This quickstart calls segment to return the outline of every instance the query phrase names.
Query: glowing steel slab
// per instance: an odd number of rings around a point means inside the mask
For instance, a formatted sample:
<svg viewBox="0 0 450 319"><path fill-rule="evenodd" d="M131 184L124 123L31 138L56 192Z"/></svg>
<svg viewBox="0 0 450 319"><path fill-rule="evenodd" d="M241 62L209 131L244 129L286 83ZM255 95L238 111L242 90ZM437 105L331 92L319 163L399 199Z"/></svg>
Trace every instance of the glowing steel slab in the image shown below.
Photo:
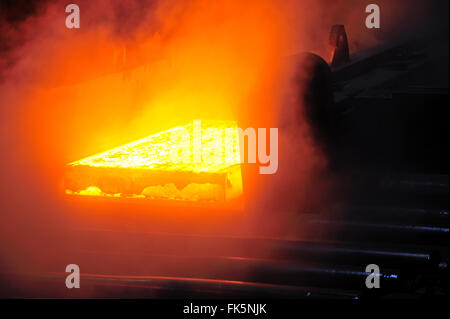
<svg viewBox="0 0 450 319"><path fill-rule="evenodd" d="M173 128L99 154L70 163L66 166L65 183L66 194L75 195L161 199L191 201L223 201L238 197L242 194L242 178L240 165L239 136L237 125L235 121L195 121L191 124Z"/></svg>

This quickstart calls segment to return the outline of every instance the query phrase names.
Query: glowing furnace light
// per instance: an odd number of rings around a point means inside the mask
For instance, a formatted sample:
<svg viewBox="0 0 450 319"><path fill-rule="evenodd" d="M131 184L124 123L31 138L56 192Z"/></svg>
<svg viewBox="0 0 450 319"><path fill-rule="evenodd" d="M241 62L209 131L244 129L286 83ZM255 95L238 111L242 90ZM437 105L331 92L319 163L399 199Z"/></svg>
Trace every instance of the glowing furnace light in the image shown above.
<svg viewBox="0 0 450 319"><path fill-rule="evenodd" d="M111 150L70 163L66 166L65 183L66 194L74 195L99 196L194 201L223 201L239 197L242 193L242 180L240 164L239 141L239 135L236 121L194 121L193 123L161 132Z"/></svg>

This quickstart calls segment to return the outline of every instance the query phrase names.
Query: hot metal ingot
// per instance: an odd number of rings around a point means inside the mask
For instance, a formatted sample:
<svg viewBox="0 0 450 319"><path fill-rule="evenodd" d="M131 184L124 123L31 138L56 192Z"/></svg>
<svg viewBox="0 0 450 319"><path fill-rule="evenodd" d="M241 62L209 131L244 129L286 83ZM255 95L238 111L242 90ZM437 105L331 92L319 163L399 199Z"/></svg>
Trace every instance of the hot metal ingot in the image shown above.
<svg viewBox="0 0 450 319"><path fill-rule="evenodd" d="M239 137L236 123L232 121L194 121L194 123L162 132L91 157L70 163L66 166L65 179L66 194L115 197L160 199L194 201L223 201L239 197L242 193L242 180L239 149Z"/></svg>

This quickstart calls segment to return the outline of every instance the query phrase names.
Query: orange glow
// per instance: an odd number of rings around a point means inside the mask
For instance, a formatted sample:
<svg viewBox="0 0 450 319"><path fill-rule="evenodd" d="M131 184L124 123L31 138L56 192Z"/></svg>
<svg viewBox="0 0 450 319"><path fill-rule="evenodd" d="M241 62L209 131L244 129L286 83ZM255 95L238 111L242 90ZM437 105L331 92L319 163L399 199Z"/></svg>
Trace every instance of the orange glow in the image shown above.
<svg viewBox="0 0 450 319"><path fill-rule="evenodd" d="M81 29L70 30L65 27L65 1L49 1L43 10L10 31L19 34L18 45L5 56L2 50L0 64L9 66L3 70L0 91L3 106L1 145L5 150L1 166L2 209L5 213L4 234L14 229L24 229L17 238L17 231L3 238L4 242L22 241L28 233L30 248L40 238L55 237L73 225L73 216L77 216L76 221L101 227L138 228L148 231L150 224L155 231L224 232L269 233L285 236L289 229L296 231L300 228L289 220L286 228L279 226L284 218L265 202L286 203L304 193L311 199L311 192L302 192L309 183L307 179L318 161L314 146L310 146L307 139L294 139L301 151L281 152L278 176L258 176L256 166L247 165L242 169L245 205L246 221L240 224L227 212L220 216L196 209L183 214L187 208L167 207L168 202L176 206L180 201L165 201L163 208L148 213L148 201L157 206L156 201L113 198L114 194L124 194L123 189L107 189L96 183L88 183L77 189L60 184L66 177L67 163L87 157L197 119L234 120L242 127L281 127L279 116L297 108L283 90L294 85L285 72L286 56L303 51L311 51L322 44L326 47L330 24L348 22L329 16L323 18L330 6L328 2L315 1L229 0L206 1L202 0L126 1L96 0L83 2L81 10ZM223 180L195 182L186 175L198 176L209 172L178 172L184 180L175 181L171 178L148 189L147 193L190 192L200 184L224 184ZM66 189L93 196L63 196ZM290 142L291 136L280 130L280 142ZM62 240L53 238L43 246L52 248ZM146 186L128 194L140 195ZM217 172L211 172L208 177L221 177ZM224 227L224 219L229 220L229 227ZM361 25L359 16L353 25ZM36 259L43 257L36 249ZM112 194L110 198L96 194ZM216 208L228 206L221 202ZM10 251L21 251L17 246ZM75 168L98 168L79 166Z"/></svg>
<svg viewBox="0 0 450 319"><path fill-rule="evenodd" d="M191 201L195 200L221 200L234 198L242 194L242 179L240 166L239 139L237 124L233 121L194 121L194 123L164 131L102 153L69 163L66 176L67 194L94 196L103 196L183 200ZM180 153L184 154L183 158L179 157Z"/></svg>

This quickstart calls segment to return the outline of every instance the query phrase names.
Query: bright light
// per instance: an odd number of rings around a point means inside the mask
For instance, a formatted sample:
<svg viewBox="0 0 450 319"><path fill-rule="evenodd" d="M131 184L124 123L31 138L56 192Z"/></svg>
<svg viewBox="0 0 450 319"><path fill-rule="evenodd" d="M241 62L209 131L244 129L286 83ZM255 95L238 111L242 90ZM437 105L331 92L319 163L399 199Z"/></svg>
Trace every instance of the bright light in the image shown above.
<svg viewBox="0 0 450 319"><path fill-rule="evenodd" d="M144 198L198 201L198 200L215 201L227 200L242 195L242 180L240 167L239 138L237 123L233 121L194 121L193 124L173 128L93 156L68 164L66 175L66 193L78 195Z"/></svg>

